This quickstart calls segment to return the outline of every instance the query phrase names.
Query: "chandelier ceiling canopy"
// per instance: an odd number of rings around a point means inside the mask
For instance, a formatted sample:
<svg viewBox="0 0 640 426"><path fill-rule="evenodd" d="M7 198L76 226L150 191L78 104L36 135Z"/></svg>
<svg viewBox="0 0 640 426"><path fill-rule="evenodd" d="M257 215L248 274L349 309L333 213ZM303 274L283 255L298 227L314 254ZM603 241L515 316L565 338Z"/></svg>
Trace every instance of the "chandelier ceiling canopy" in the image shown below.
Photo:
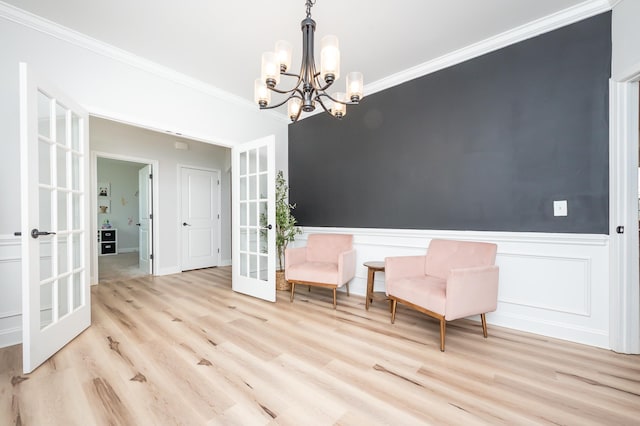
<svg viewBox="0 0 640 426"><path fill-rule="evenodd" d="M295 74L288 72L291 66L292 48L291 44L282 40L276 42L275 52L265 52L262 56L261 77L255 80L254 89L254 99L261 109L270 109L279 107L287 103L288 109L288 115L293 122L297 121L302 112L313 112L318 104L328 113L339 119L346 115L346 106L358 104L363 96L363 75L359 72L351 72L346 75L346 92L334 92L331 96L326 92L340 76L340 54L337 36L329 35L322 37L320 55L320 71L316 67L314 57L314 36L316 23L311 17L311 8L317 0L306 0L306 18L302 20L301 24L303 48L302 53L302 60L299 73ZM297 81L292 88L283 90L278 87L282 76L294 77ZM271 96L272 92L284 95L284 100L271 106Z"/></svg>

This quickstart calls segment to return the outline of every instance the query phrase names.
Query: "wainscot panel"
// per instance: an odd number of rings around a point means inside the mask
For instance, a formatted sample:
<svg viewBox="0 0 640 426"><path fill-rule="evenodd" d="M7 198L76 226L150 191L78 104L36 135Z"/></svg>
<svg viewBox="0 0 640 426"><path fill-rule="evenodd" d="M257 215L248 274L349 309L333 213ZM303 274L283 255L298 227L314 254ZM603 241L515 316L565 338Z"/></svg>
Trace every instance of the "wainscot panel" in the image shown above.
<svg viewBox="0 0 640 426"><path fill-rule="evenodd" d="M437 238L492 242L498 244L497 264L500 268L499 301L497 311L487 316L488 323L543 335L605 348L609 348L609 292L608 288L609 260L609 239L608 235L458 231L406 230L314 227L303 227L304 233L291 245L304 247L308 235L314 233L350 233L354 235L354 246L357 252L356 278L349 284L352 294L365 295L366 289L367 269L362 262L373 260L383 261L385 257L424 254L431 240ZM376 273L374 287L376 291L384 291L384 273Z"/></svg>
<svg viewBox="0 0 640 426"><path fill-rule="evenodd" d="M19 344L22 338L21 332L21 309L21 247L20 238L9 235L0 235L0 343L0 347L4 347Z"/></svg>

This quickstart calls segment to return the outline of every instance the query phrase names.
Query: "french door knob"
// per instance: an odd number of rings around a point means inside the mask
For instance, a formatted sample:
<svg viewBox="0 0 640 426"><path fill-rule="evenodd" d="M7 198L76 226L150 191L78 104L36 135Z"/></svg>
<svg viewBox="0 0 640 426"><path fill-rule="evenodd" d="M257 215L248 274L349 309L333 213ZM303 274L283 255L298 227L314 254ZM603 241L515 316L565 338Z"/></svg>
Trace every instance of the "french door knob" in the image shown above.
<svg viewBox="0 0 640 426"><path fill-rule="evenodd" d="M35 229L32 229L31 234L32 238L36 239L40 236L47 235L53 235L57 234L55 232L41 231L40 232L37 228L33 228Z"/></svg>
<svg viewBox="0 0 640 426"><path fill-rule="evenodd" d="M272 225L270 224L269 223L266 227L262 227L262 229L270 230L272 229Z"/></svg>

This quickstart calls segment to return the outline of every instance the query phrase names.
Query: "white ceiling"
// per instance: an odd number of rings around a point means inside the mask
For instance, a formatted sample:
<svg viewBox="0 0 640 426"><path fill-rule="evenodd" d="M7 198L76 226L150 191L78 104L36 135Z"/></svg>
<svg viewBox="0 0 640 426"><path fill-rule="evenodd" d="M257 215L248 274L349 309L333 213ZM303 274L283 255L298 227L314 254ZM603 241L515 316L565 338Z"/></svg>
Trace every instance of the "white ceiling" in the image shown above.
<svg viewBox="0 0 640 426"><path fill-rule="evenodd" d="M260 72L260 58L263 51L272 50L276 40L285 39L294 44L293 71L299 68L301 49L300 21L305 17L305 0L250 0L244 1L222 0L55 0L2 0L8 3L39 16L249 100L253 100L253 82ZM317 22L316 49L322 36L333 33L339 37L342 56L342 76L351 70L364 72L365 85L530 22L585 2L580 0L318 0L312 10L312 17Z"/></svg>

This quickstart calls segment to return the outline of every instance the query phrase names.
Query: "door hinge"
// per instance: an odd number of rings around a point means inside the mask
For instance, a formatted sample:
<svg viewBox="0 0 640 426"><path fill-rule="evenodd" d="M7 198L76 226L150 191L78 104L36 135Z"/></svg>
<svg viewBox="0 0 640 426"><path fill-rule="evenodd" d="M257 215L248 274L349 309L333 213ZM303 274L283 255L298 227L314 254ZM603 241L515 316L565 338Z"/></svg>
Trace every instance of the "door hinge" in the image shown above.
<svg viewBox="0 0 640 426"><path fill-rule="evenodd" d="M149 260L153 260L154 256L153 254L150 254L149 258L151 259Z"/></svg>
<svg viewBox="0 0 640 426"><path fill-rule="evenodd" d="M153 214L149 214L149 219L153 220L151 219L153 219Z"/></svg>
<svg viewBox="0 0 640 426"><path fill-rule="evenodd" d="M217 252L220 253L220 249L218 247Z"/></svg>
<svg viewBox="0 0 640 426"><path fill-rule="evenodd" d="M217 180L217 184L220 185L220 180Z"/></svg>
<svg viewBox="0 0 640 426"><path fill-rule="evenodd" d="M153 174L149 174L149 179L153 179Z"/></svg>
<svg viewBox="0 0 640 426"><path fill-rule="evenodd" d="M218 213L217 218L220 219L220 214L219 215Z"/></svg>

